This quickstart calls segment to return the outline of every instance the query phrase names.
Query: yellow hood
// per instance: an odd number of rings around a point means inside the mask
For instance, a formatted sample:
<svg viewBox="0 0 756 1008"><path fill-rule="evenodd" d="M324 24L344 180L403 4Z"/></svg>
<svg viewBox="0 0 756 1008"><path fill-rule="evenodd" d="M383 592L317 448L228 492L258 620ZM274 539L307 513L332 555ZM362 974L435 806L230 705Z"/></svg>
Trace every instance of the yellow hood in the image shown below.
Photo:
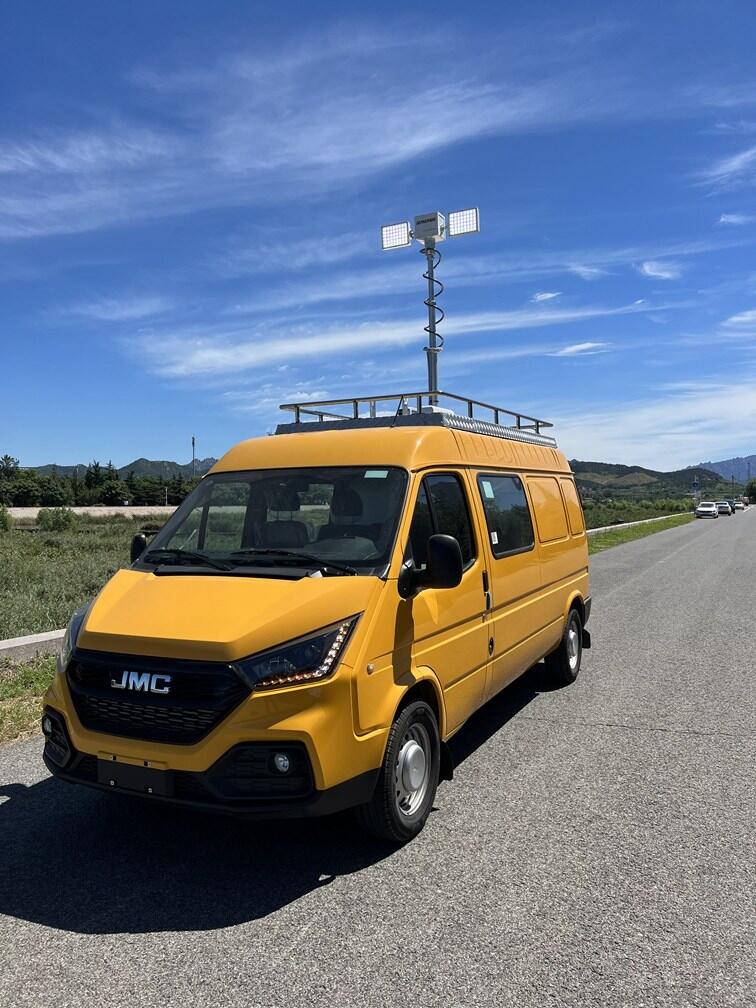
<svg viewBox="0 0 756 1008"><path fill-rule="evenodd" d="M76 642L79 648L120 653L229 662L277 645L365 610L382 584L379 578L354 576L284 580L216 575L191 575L165 576L128 569L117 572L97 597Z"/></svg>

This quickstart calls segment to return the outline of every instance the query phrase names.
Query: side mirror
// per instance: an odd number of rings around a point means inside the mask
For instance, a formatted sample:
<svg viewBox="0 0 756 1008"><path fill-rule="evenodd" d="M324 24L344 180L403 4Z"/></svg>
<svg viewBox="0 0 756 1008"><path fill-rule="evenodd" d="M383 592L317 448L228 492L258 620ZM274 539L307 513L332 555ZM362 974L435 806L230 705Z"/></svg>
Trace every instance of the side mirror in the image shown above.
<svg viewBox="0 0 756 1008"><path fill-rule="evenodd" d="M134 563L141 555L147 547L147 536L143 533L138 533L132 538L130 552L131 562Z"/></svg>
<svg viewBox="0 0 756 1008"><path fill-rule="evenodd" d="M455 538L449 535L437 534L430 537L428 541L426 569L422 571L415 570L410 563L404 564L400 572L397 588L401 598L408 599L419 590L423 588L454 588L461 582L463 571L463 564L460 546Z"/></svg>

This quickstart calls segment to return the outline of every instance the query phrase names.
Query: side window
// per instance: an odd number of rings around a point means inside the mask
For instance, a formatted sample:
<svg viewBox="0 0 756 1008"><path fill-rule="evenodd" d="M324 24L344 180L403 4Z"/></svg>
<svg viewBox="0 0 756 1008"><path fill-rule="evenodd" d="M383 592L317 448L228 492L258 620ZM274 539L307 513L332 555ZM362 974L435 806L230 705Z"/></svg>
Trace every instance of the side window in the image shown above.
<svg viewBox="0 0 756 1008"><path fill-rule="evenodd" d="M584 531L585 527L583 512L575 483L570 478L561 478L560 481L567 508L570 530L573 535L579 535Z"/></svg>
<svg viewBox="0 0 756 1008"><path fill-rule="evenodd" d="M522 481L516 476L484 474L478 476L478 484L485 513L492 553L497 558L513 553L532 549L534 545L534 536L532 522Z"/></svg>
<svg viewBox="0 0 756 1008"><path fill-rule="evenodd" d="M528 485L533 503L540 542L545 543L567 538L568 534L567 517L557 479L553 477L528 477Z"/></svg>
<svg viewBox="0 0 756 1008"><path fill-rule="evenodd" d="M465 495L458 477L452 474L437 474L425 478L419 490L410 531L409 542L415 567L423 568L427 561L427 541L432 534L445 534L454 536L459 541L464 566L469 565L475 557L475 544Z"/></svg>

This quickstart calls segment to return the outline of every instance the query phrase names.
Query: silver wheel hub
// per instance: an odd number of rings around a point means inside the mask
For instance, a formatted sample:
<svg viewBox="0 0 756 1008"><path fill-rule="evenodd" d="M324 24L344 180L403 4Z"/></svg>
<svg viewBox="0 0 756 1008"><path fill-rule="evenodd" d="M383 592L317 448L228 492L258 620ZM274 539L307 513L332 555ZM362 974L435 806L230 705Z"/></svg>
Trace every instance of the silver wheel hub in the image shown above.
<svg viewBox="0 0 756 1008"><path fill-rule="evenodd" d="M574 671L578 664L580 652L580 648L579 633L577 628L574 623L571 623L568 631L567 642L568 661L571 669Z"/></svg>
<svg viewBox="0 0 756 1008"><path fill-rule="evenodd" d="M427 730L421 723L414 723L407 729L400 745L394 772L394 789L396 805L399 812L406 816L411 816L420 808L427 794L430 780L431 762L431 741Z"/></svg>
<svg viewBox="0 0 756 1008"><path fill-rule="evenodd" d="M401 783L405 790L409 792L415 791L421 786L425 774L426 758L422 748L414 741L408 741L403 747L399 755Z"/></svg>

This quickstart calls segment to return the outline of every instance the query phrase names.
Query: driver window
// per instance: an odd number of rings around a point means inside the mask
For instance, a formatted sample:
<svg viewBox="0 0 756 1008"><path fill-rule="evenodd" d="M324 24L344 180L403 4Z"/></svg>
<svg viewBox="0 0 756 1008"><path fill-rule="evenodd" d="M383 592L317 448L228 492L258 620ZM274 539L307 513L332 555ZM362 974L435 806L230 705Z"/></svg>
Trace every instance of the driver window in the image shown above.
<svg viewBox="0 0 756 1008"><path fill-rule="evenodd" d="M414 564L417 569L425 568L427 560L427 541L432 534L445 534L453 536L459 542L464 566L469 566L476 556L475 544L465 494L458 477L451 473L438 473L425 478L419 490L409 536L409 544Z"/></svg>

